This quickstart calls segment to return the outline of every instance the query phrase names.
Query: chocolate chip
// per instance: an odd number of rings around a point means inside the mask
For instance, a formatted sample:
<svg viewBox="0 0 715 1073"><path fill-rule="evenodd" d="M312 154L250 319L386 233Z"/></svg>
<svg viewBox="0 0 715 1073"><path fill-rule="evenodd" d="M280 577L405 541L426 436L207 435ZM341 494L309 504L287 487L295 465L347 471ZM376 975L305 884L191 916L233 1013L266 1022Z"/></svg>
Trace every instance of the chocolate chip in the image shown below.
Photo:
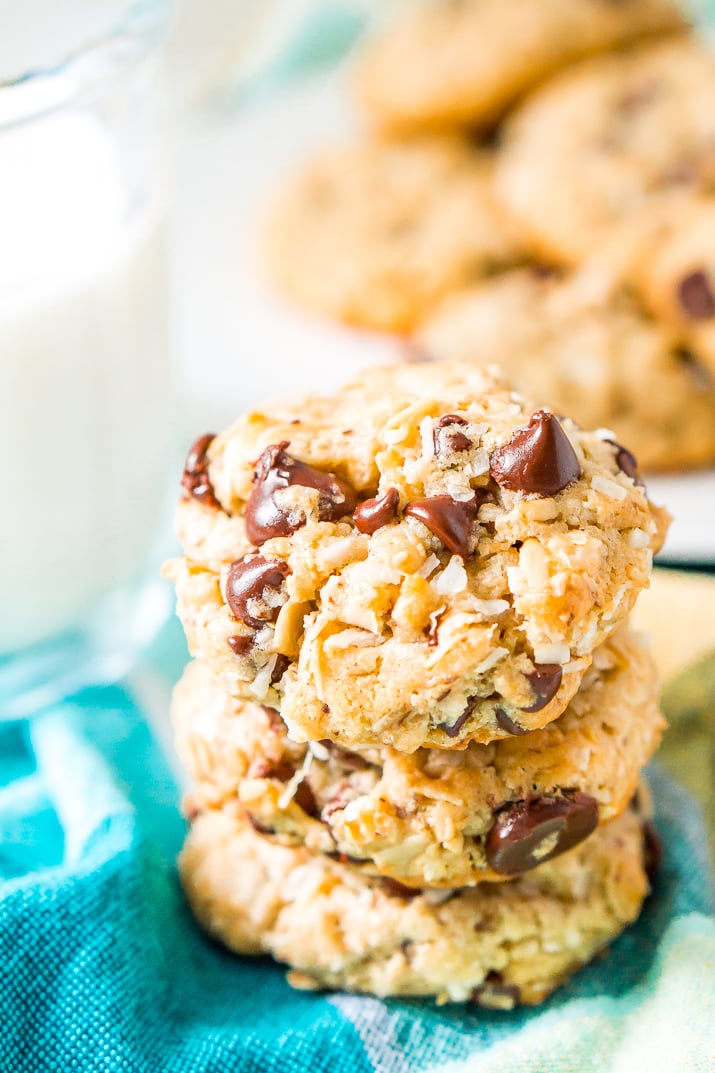
<svg viewBox="0 0 715 1073"><path fill-rule="evenodd" d="M521 1002L521 993L518 985L505 984L501 973L494 971L489 971L482 984L475 988L472 993L470 1001L482 1007L499 1009L512 1008Z"/></svg>
<svg viewBox="0 0 715 1073"><path fill-rule="evenodd" d="M677 292L680 305L686 314L693 320L702 320L712 318L715 314L715 295L708 276L704 270L699 270L691 273L680 281Z"/></svg>
<svg viewBox="0 0 715 1073"><path fill-rule="evenodd" d="M198 438L191 447L187 455L181 480L181 484L187 494L211 507L220 508L220 504L216 498L208 473L209 462L207 454L209 447L215 438L215 434L209 433Z"/></svg>
<svg viewBox="0 0 715 1073"><path fill-rule="evenodd" d="M527 729L513 721L502 708L495 708L495 720L500 728L510 734L518 736L523 735L527 733Z"/></svg>
<svg viewBox="0 0 715 1073"><path fill-rule="evenodd" d="M660 837L654 825L649 821L645 821L643 825L643 859L644 869L651 885L653 885L661 864L662 856L662 850Z"/></svg>
<svg viewBox="0 0 715 1073"><path fill-rule="evenodd" d="M336 521L354 511L357 500L354 488L334 474L324 472L294 458L283 449L288 446L288 440L264 449L256 467L253 487L246 504L245 515L246 532L252 543L258 545L274 537L291 535L305 523L304 519L294 517L275 502L276 493L289 487L300 486L315 489L319 493L318 518L323 521Z"/></svg>
<svg viewBox="0 0 715 1073"><path fill-rule="evenodd" d="M248 772L248 777L258 779L275 779L283 783L287 783L295 774L295 766L286 760L278 761L271 761L265 758L260 758L252 763L249 767Z"/></svg>
<svg viewBox="0 0 715 1073"><path fill-rule="evenodd" d="M456 452L463 452L471 449L474 445L473 441L458 427L469 425L467 421L459 415L447 414L439 418L433 429L433 439L435 454L439 459Z"/></svg>
<svg viewBox="0 0 715 1073"><path fill-rule="evenodd" d="M271 675L270 683L272 685L280 681L291 662L290 657L280 653L277 656L273 671Z"/></svg>
<svg viewBox="0 0 715 1073"><path fill-rule="evenodd" d="M252 558L233 561L229 569L225 587L226 601L234 617L255 629L260 629L265 623L276 621L281 607L271 602L267 598L269 594L278 595L290 570L286 563L275 561L269 561L259 555Z"/></svg>
<svg viewBox="0 0 715 1073"><path fill-rule="evenodd" d="M582 792L564 791L562 795L546 795L509 804L499 812L487 838L485 847L487 860L493 870L504 875L517 875L559 855L581 842L594 831L598 823L598 805L594 798Z"/></svg>
<svg viewBox="0 0 715 1073"><path fill-rule="evenodd" d="M236 656L247 656L253 645L253 637L250 635L235 635L227 638L227 643Z"/></svg>
<svg viewBox="0 0 715 1073"><path fill-rule="evenodd" d="M693 382L694 387L701 391L710 392L713 388L713 379L711 374L707 368L700 362L695 354L689 349L685 347L678 347L674 352L674 357L685 367Z"/></svg>
<svg viewBox="0 0 715 1073"><path fill-rule="evenodd" d="M396 519L399 505L399 494L395 488L390 488L384 495L364 501L354 512L353 517L356 527L361 533L370 535Z"/></svg>
<svg viewBox="0 0 715 1073"><path fill-rule="evenodd" d="M557 664L542 664L536 666L535 670L525 675L535 695L535 699L531 706L522 709L528 713L537 712L544 708L552 700L559 690L562 681L563 673L562 667Z"/></svg>
<svg viewBox="0 0 715 1073"><path fill-rule="evenodd" d="M620 470L633 480L636 485L644 487L644 483L639 473L637 459L629 450L613 440L607 440L613 445L616 450L615 460L617 465Z"/></svg>
<svg viewBox="0 0 715 1073"><path fill-rule="evenodd" d="M319 815L319 808L312 790L307 780L303 779L299 784L293 796L293 799L298 807L310 817L314 818Z"/></svg>
<svg viewBox="0 0 715 1073"><path fill-rule="evenodd" d="M466 559L471 552L473 525L476 519L477 511L476 497L466 501L458 501L447 495L440 495L429 498L415 501L407 505L404 513L417 519L427 526L450 551Z"/></svg>
<svg viewBox="0 0 715 1073"><path fill-rule="evenodd" d="M518 430L507 443L493 452L490 459L491 474L499 485L510 490L536 494L542 496L552 496L580 478L582 472L575 452L566 434L553 414L543 409L534 413L527 427Z"/></svg>
<svg viewBox="0 0 715 1073"><path fill-rule="evenodd" d="M455 723L451 724L439 724L440 729L443 729L448 737L453 738L457 737L461 729L473 711L474 705L474 700L470 697L464 710Z"/></svg>
<svg viewBox="0 0 715 1073"><path fill-rule="evenodd" d="M380 881L383 888L389 895L400 898L404 900L411 900L418 896L422 893L421 889L407 886L390 877L381 877Z"/></svg>

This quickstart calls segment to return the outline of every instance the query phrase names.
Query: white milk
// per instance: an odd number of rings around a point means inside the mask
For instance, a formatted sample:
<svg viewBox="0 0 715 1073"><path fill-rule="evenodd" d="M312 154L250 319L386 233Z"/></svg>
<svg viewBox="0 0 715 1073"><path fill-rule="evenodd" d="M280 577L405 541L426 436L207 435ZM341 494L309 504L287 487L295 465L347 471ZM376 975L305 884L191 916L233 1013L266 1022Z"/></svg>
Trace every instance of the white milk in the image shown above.
<svg viewBox="0 0 715 1073"><path fill-rule="evenodd" d="M0 582L0 655L78 625L101 595L138 577L161 512L166 473L171 389L166 334L167 319L162 227L156 211L147 207L128 225L128 197L112 140L87 112L58 111L34 122L0 130Z"/></svg>

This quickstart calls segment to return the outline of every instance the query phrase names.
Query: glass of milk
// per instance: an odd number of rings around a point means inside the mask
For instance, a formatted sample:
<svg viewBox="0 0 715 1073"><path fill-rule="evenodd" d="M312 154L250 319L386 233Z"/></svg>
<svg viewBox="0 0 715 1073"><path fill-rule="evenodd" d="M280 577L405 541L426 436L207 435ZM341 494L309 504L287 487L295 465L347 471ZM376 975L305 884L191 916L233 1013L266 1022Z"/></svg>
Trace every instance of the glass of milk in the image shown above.
<svg viewBox="0 0 715 1073"><path fill-rule="evenodd" d="M86 683L119 676L165 615L167 596L154 580L158 545L166 515L172 408L163 217L157 158L157 51L167 14L162 3L128 4L101 0L0 0L0 631L0 719L22 715Z"/></svg>

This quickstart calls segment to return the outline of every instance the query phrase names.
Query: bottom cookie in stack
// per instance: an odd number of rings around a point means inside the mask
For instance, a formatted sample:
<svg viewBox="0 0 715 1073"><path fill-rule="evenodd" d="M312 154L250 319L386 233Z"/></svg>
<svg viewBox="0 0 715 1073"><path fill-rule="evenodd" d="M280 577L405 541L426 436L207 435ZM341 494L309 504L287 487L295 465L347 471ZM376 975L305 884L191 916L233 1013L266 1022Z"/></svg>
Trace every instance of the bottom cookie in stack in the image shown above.
<svg viewBox="0 0 715 1073"><path fill-rule="evenodd" d="M358 865L276 843L255 830L237 805L221 810L207 810L196 815L179 863L183 884L196 918L209 933L234 951L250 955L268 954L292 967L287 979L296 987L341 989L378 995L435 996L438 1002L471 1002L494 1009L539 1003L576 970L596 956L638 915L648 891L653 844L647 817L647 790L642 790L621 817L598 828L583 844L516 879L454 890L416 890L367 873Z"/></svg>

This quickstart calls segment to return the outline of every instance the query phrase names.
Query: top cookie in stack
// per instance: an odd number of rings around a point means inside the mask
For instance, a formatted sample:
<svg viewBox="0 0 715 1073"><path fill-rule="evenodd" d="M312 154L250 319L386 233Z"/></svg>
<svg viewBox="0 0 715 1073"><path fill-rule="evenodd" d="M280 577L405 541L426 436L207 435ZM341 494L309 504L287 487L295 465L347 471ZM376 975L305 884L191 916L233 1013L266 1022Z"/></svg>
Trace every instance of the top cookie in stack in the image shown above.
<svg viewBox="0 0 715 1073"><path fill-rule="evenodd" d="M330 739L348 748L389 745L408 753L422 746L455 748L545 726L560 715L575 694L596 650L624 619L648 581L652 558L664 534L665 517L647 498L629 452L603 435L587 431L514 395L496 373L457 362L372 369L335 397L312 396L247 416L222 435L196 446L185 481L192 494L179 507L179 529L186 555L172 565L180 613L192 651L211 666L229 693L279 708L295 741Z"/></svg>

